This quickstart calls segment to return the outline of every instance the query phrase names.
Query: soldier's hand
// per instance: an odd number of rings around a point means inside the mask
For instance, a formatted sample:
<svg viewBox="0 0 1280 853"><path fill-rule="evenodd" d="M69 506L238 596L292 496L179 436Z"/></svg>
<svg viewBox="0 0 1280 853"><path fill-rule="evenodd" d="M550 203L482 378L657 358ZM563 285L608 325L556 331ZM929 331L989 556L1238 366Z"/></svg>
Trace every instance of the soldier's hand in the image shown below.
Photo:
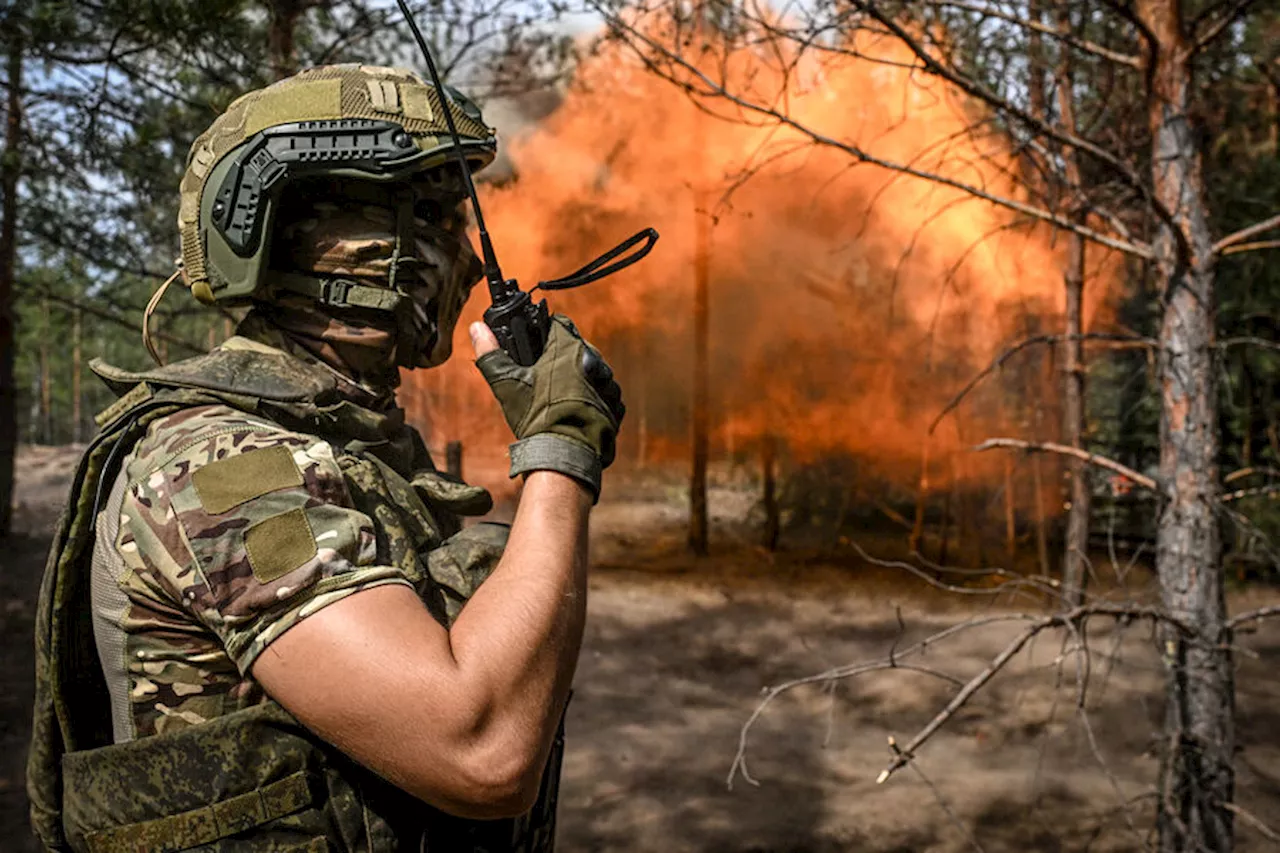
<svg viewBox="0 0 1280 853"><path fill-rule="evenodd" d="M598 351L584 340L572 322L562 315L554 315L544 354L529 368L516 364L499 346L491 330L481 322L472 324L470 331L479 369L492 389L517 440L511 447L511 477L535 470L555 470L585 483L598 498L602 471L615 459L617 431L625 413L621 390L611 369Z"/></svg>

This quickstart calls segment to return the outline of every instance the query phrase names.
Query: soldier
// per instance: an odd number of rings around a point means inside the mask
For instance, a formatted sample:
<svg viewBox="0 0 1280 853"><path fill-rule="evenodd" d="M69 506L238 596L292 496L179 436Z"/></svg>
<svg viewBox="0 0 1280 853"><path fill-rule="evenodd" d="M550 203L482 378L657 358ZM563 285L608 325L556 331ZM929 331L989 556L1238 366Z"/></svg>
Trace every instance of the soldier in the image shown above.
<svg viewBox="0 0 1280 853"><path fill-rule="evenodd" d="M530 369L514 364L482 323L470 329L478 364L515 434L510 475L526 477L513 526L459 523L491 509L489 493L440 474L394 398L400 368L429 368L449 358L454 326L481 269L464 233L463 188L442 118L451 109L473 170L492 161L496 141L472 103L450 90L447 108L433 88L409 71L358 66L315 68L237 100L194 144L183 181L180 218L185 283L204 304L250 306L235 336L207 355L137 374L96 363L94 369L122 397L100 417L102 433L86 453L46 570L37 625L37 699L28 780L34 826L47 849L108 853L143 851L546 851L553 845L562 719L584 627L587 517L610 461L624 407L610 372L565 318L555 317L545 353Z"/></svg>

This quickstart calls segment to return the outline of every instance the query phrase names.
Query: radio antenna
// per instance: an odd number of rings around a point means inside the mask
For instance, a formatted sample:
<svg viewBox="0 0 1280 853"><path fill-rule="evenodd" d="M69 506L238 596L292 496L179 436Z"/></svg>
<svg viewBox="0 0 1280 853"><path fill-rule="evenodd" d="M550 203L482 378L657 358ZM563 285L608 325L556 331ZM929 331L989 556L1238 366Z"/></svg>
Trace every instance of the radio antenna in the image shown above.
<svg viewBox="0 0 1280 853"><path fill-rule="evenodd" d="M443 85L428 45L405 0L397 0L398 5L424 57L432 84L439 96L446 123L453 145L454 155L467 191L478 229L484 273L491 295L495 301L509 295L514 286L509 287L506 283L500 268L484 219L473 178L462 148L462 142L455 123L451 106L452 99Z"/></svg>

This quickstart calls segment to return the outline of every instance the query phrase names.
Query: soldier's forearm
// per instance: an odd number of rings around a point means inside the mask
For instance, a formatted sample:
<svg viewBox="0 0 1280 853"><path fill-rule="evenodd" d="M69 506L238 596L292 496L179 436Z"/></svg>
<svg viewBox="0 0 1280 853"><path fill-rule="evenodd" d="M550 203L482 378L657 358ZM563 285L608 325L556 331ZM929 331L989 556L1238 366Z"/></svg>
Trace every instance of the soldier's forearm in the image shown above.
<svg viewBox="0 0 1280 853"><path fill-rule="evenodd" d="M540 773L570 689L585 622L588 516L593 497L575 480L553 472L535 471L528 476L504 556L494 572L469 601L450 632L452 652L460 670L475 688L482 684L489 716L486 739L492 740L495 750L525 752L530 766Z"/></svg>

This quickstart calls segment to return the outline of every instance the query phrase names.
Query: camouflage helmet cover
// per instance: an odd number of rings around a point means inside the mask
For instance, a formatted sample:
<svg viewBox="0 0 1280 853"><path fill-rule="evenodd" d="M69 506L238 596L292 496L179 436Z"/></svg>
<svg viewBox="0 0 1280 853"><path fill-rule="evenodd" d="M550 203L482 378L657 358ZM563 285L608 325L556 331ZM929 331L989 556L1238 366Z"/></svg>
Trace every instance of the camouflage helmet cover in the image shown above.
<svg viewBox="0 0 1280 853"><path fill-rule="evenodd" d="M243 304L260 289L270 240L265 239L251 252L235 251L218 228L212 227L215 193L234 165L235 154L250 145L260 133L285 125L307 128L317 123L359 120L393 124L411 139L397 138L410 153L396 161L394 168L371 171L354 162L339 160L308 166L308 176L351 177L376 181L400 181L445 162L453 151L437 90L413 72L405 69L350 64L314 68L238 98L193 144L181 184L181 200L178 218L182 247L183 275L196 298L205 303ZM450 108L468 160L474 171L492 162L496 151L494 131L485 125L477 107L455 90L449 89ZM279 181L260 200L261 230L270 235L276 204L285 181Z"/></svg>

